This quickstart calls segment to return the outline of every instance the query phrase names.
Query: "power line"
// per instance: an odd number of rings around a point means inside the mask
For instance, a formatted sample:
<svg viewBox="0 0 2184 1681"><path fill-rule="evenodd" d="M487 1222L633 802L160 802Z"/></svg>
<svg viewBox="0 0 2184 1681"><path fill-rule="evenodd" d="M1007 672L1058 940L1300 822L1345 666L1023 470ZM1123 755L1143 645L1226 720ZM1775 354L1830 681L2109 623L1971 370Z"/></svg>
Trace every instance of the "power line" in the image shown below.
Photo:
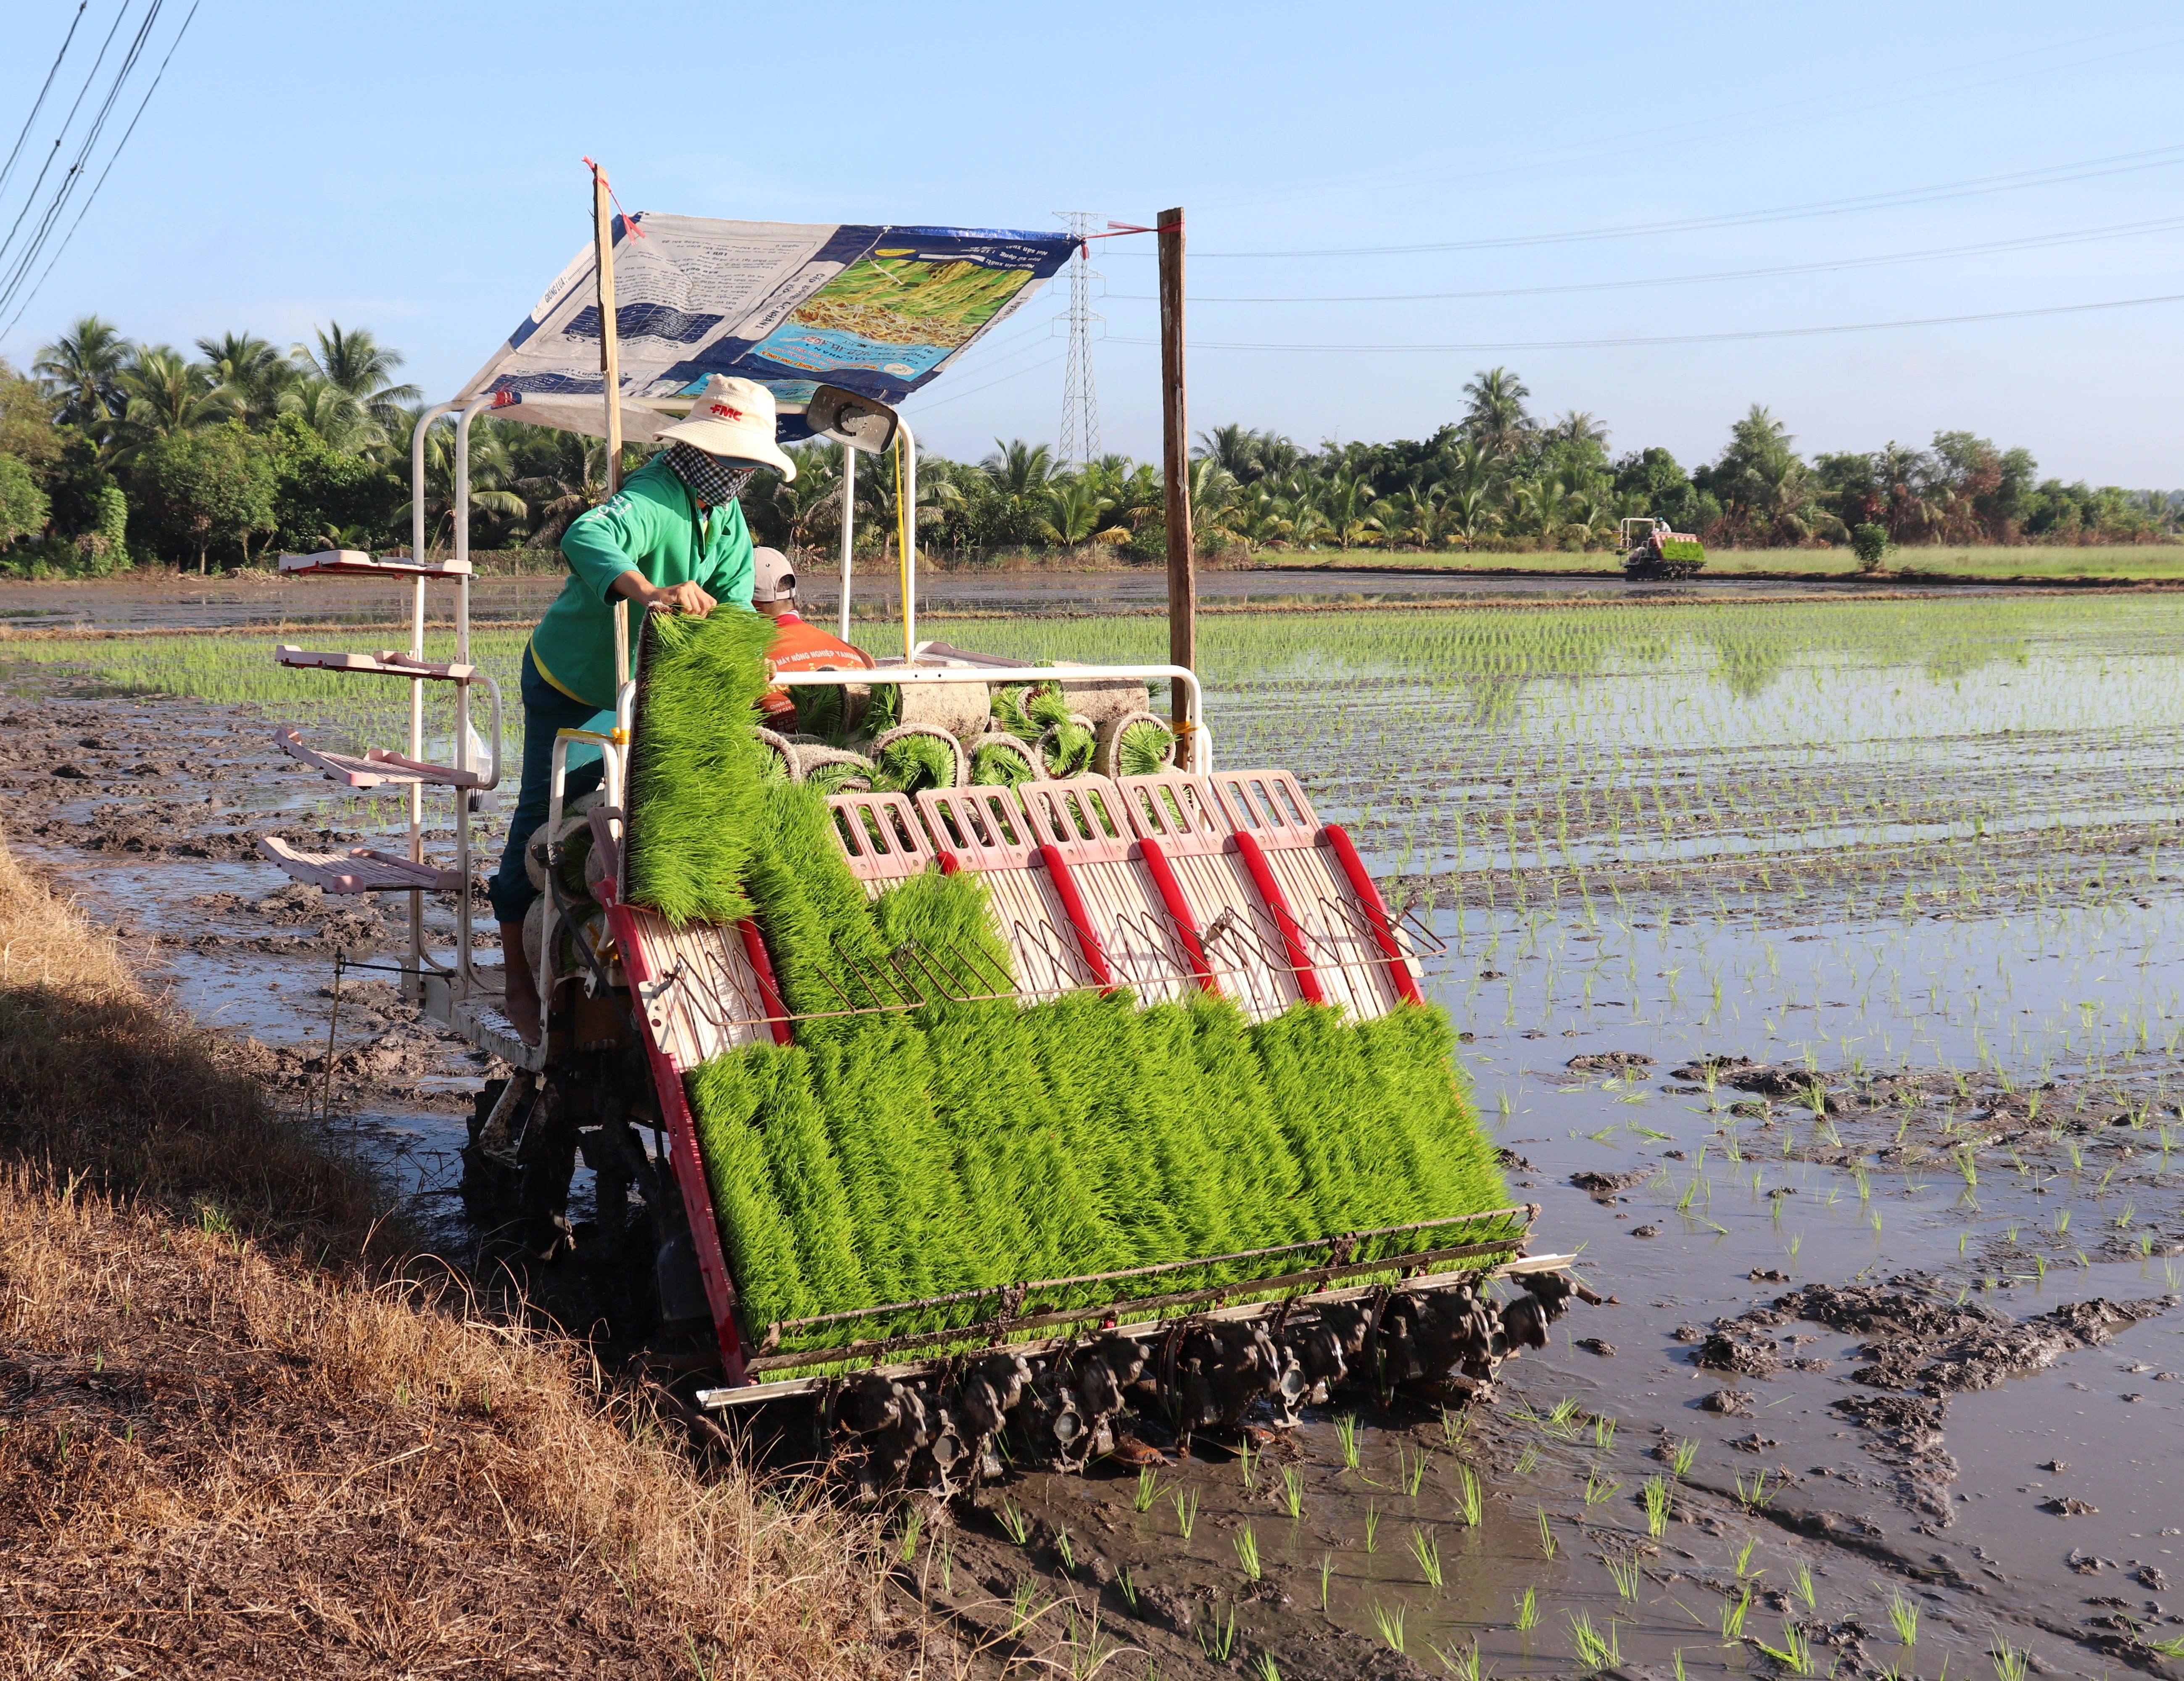
<svg viewBox="0 0 2184 1681"><path fill-rule="evenodd" d="M1879 193L1755 210L1641 224L1628 224L1533 235L1516 235L1463 241L1371 247L1193 253L1193 259L1282 259L1396 255L1520 248L1667 235L1914 206L1947 200L2059 184L2184 163L2184 146L2169 146L2070 164Z"/></svg>
<svg viewBox="0 0 2184 1681"><path fill-rule="evenodd" d="M1864 323L1609 338L1463 343L1312 344L1191 341L1190 349L1237 350L1270 353L1485 353L1671 346L1820 336L2078 314L2184 302L2184 292L2084 303ZM1117 338L1113 342L1139 346L1155 345L1156 339Z"/></svg>
<svg viewBox="0 0 2184 1681"><path fill-rule="evenodd" d="M38 294L70 245L129 142L164 76L166 69L188 31L202 0L194 1L136 110L76 216L37 281L1 332L11 331Z"/></svg>
<svg viewBox="0 0 2184 1681"><path fill-rule="evenodd" d="M46 79L4 166L0 166L0 192L4 192L8 180L11 177L23 147L50 92L88 4L88 0L80 0L79 6Z"/></svg>
<svg viewBox="0 0 2184 1681"><path fill-rule="evenodd" d="M22 249L0 291L0 311L8 309L30 276L58 220L79 186L124 86L136 66L164 0L153 0L79 145L78 150L56 189L29 242Z"/></svg>
<svg viewBox="0 0 2184 1681"><path fill-rule="evenodd" d="M1454 300L1535 296L1776 277L2032 249L2184 229L2184 217L2173 216L2064 233L1860 258L1830 259L1810 263L1674 276L1462 291L1380 294L1222 297L1193 295L1190 304L1277 304L1372 303ZM1110 294L1117 301L1156 302L1154 294Z"/></svg>
<svg viewBox="0 0 2184 1681"><path fill-rule="evenodd" d="M4 240L0 240L0 258L4 258L36 198L71 126L128 12L128 0L124 0L122 9L118 14L86 79L53 141L44 162Z"/></svg>

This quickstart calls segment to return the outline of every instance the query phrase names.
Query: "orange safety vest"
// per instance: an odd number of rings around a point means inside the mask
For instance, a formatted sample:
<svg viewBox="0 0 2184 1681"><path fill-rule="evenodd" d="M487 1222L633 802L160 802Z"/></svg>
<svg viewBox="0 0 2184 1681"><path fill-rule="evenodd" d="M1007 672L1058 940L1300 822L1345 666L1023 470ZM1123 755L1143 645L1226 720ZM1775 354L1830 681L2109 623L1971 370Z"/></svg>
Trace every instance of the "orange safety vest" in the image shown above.
<svg viewBox="0 0 2184 1681"><path fill-rule="evenodd" d="M872 668L872 661L863 651L806 622L793 610L782 613L776 618L777 633L767 655L769 666L773 672ZM792 727L796 706L785 689L776 687L762 695L760 704L772 723L788 719Z"/></svg>

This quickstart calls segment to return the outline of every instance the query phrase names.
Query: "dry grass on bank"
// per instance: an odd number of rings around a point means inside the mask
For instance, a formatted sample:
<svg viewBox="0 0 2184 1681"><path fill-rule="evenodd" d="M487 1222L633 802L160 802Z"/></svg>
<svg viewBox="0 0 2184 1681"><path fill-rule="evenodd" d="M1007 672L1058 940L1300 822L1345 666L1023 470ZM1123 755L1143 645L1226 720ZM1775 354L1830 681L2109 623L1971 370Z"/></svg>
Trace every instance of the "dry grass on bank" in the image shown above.
<svg viewBox="0 0 2184 1681"><path fill-rule="evenodd" d="M904 1671L881 1626L881 1567L866 1531L823 1506L788 1505L731 1467L705 1474L641 1405L601 1389L578 1350L466 1316L460 1297L405 1281L365 1255L372 1186L266 1106L212 1039L164 1019L80 918L0 849L0 1673L10 1676L863 1675Z"/></svg>

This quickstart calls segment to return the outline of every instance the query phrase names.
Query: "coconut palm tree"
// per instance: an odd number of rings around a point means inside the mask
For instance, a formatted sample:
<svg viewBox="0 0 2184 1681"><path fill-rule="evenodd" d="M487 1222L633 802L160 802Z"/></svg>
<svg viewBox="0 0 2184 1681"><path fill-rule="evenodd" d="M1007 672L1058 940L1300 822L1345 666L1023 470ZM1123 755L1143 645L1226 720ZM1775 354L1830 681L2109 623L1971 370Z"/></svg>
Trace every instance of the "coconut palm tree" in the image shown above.
<svg viewBox="0 0 2184 1681"><path fill-rule="evenodd" d="M413 384L395 384L393 375L405 361L400 352L379 346L369 329L343 330L336 321L315 331L316 350L299 343L292 347L289 356L303 373L322 380L353 398L368 417L391 432L398 425L397 415L403 406L420 401L421 391Z"/></svg>
<svg viewBox="0 0 2184 1681"><path fill-rule="evenodd" d="M1401 490L1374 505L1373 515L1381 521L1390 543L1409 543L1423 548L1432 547L1440 522L1441 487L1435 485Z"/></svg>
<svg viewBox="0 0 2184 1681"><path fill-rule="evenodd" d="M528 453L533 471L513 484L527 504L526 521L532 543L545 545L555 544L571 520L606 498L606 441L577 433L541 428Z"/></svg>
<svg viewBox="0 0 2184 1681"><path fill-rule="evenodd" d="M1050 481L1044 493L1042 513L1045 532L1054 540L1074 550L1100 536L1106 528L1102 519L1112 504L1088 475L1072 475Z"/></svg>
<svg viewBox="0 0 2184 1681"><path fill-rule="evenodd" d="M1566 411L1550 423L1542 434L1543 438L1574 443L1605 444L1609 436L1608 430L1591 413L1573 409Z"/></svg>
<svg viewBox="0 0 2184 1681"><path fill-rule="evenodd" d="M1002 542L1022 543L1039 541L1043 536L1046 493L1055 467L1049 446L1030 444L1019 438L1005 443L996 438L995 449L979 465L994 496L994 535Z"/></svg>
<svg viewBox="0 0 2184 1681"><path fill-rule="evenodd" d="M1535 426L1524 406L1531 392L1513 371L1499 366L1479 372L1462 388L1471 402L1462 423L1465 433L1499 460L1509 460L1523 452L1531 441Z"/></svg>
<svg viewBox="0 0 2184 1681"><path fill-rule="evenodd" d="M127 404L114 435L120 445L117 455L129 456L153 439L191 431L225 418L223 408L216 398L211 369L192 363L170 346L138 346L118 377Z"/></svg>
<svg viewBox="0 0 2184 1681"><path fill-rule="evenodd" d="M470 438L469 506L472 515L483 515L521 528L529 515L529 502L513 487L513 462L506 440L497 428L474 427ZM452 423L432 426L425 447L426 523L427 549L453 542L455 507L454 498L456 426ZM407 524L413 504L406 500L396 514L398 524Z"/></svg>
<svg viewBox="0 0 2184 1681"><path fill-rule="evenodd" d="M1232 423L1200 432L1193 455L1198 459L1213 460L1239 482L1248 482L1260 473L1257 449L1259 434L1239 423Z"/></svg>
<svg viewBox="0 0 2184 1681"><path fill-rule="evenodd" d="M96 436L103 436L125 409L127 398L120 386L120 373L129 358L130 348L116 329L93 314L81 318L54 342L40 348L32 371L46 380L58 401L57 421L78 426Z"/></svg>
<svg viewBox="0 0 2184 1681"><path fill-rule="evenodd" d="M1375 498L1372 484L1345 470L1337 474L1329 484L1320 507L1334 539L1344 552L1383 530L1382 521L1373 513Z"/></svg>
<svg viewBox="0 0 2184 1681"><path fill-rule="evenodd" d="M1295 526L1289 504L1265 483L1258 483L1243 490L1227 512L1223 526L1251 548L1257 548L1285 539L1294 532Z"/></svg>
<svg viewBox="0 0 2184 1681"><path fill-rule="evenodd" d="M764 496L785 530L787 542L792 549L808 548L826 532L839 530L841 509L841 480L838 450L812 444L791 448L787 451L799 468L794 482L774 476Z"/></svg>
<svg viewBox="0 0 2184 1681"><path fill-rule="evenodd" d="M252 426L262 426L280 411L281 397L296 379L294 369L270 342L249 334L231 332L198 339L195 343L212 371L217 396L226 413Z"/></svg>
<svg viewBox="0 0 2184 1681"><path fill-rule="evenodd" d="M1492 492L1481 482L1454 489L1445 497L1442 510L1442 526L1451 537L1461 541L1468 551L1479 541L1492 535L1501 523L1493 505Z"/></svg>
<svg viewBox="0 0 2184 1681"><path fill-rule="evenodd" d="M389 431L371 419L351 394L320 376L306 375L293 379L278 395L277 404L280 413L297 415L331 447L359 454L389 444ZM411 427L399 428L405 441Z"/></svg>

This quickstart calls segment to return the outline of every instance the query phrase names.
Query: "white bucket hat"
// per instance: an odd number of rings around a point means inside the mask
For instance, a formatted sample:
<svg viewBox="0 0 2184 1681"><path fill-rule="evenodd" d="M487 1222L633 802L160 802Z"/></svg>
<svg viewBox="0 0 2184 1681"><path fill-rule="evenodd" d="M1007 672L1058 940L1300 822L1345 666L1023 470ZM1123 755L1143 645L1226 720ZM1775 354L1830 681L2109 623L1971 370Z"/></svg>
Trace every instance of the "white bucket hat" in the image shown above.
<svg viewBox="0 0 2184 1681"><path fill-rule="evenodd" d="M776 443L776 404L769 389L754 381L716 375L710 376L684 420L658 432L660 437L681 441L716 457L772 467L793 482L797 467Z"/></svg>
<svg viewBox="0 0 2184 1681"><path fill-rule="evenodd" d="M754 602L773 602L778 600L794 600L797 588L793 565L782 552L767 547L754 549Z"/></svg>

